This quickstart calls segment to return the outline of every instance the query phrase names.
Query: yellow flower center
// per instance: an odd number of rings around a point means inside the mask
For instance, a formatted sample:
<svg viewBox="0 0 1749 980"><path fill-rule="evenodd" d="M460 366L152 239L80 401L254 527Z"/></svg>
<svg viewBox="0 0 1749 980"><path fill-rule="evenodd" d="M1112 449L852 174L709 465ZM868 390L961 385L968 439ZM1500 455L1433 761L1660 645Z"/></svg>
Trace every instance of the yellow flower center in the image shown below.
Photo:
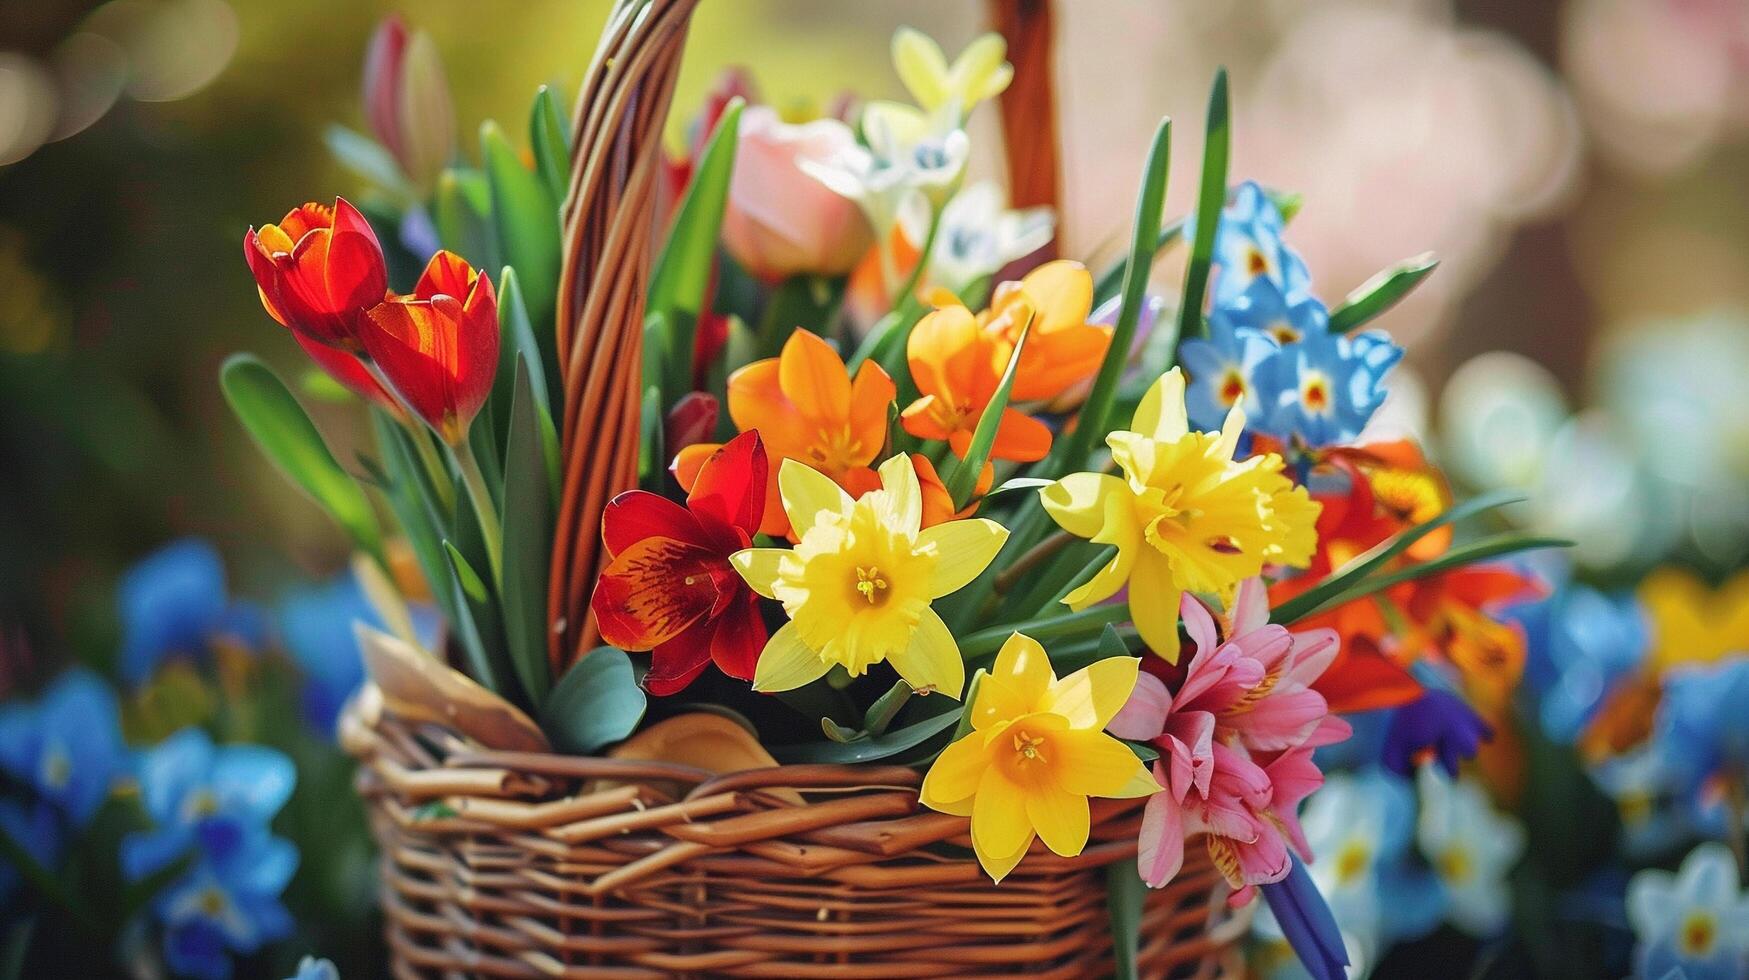
<svg viewBox="0 0 1749 980"><path fill-rule="evenodd" d="M198 904L201 912L210 918L217 918L225 912L227 905L225 895L216 888L209 888L202 892L198 900Z"/></svg>
<svg viewBox="0 0 1749 980"><path fill-rule="evenodd" d="M1013 740L1013 745L1016 755L1015 761L1016 765L1023 766L1032 762L1048 763L1043 751L1046 741L1045 737L1022 731L1015 734Z"/></svg>
<svg viewBox="0 0 1749 980"><path fill-rule="evenodd" d="M71 779L72 767L70 757L66 751L57 745L47 752L42 764L42 775L44 784L51 789L63 789Z"/></svg>
<svg viewBox="0 0 1749 980"><path fill-rule="evenodd" d="M1299 330L1285 321L1277 321L1269 326L1266 331L1270 337L1283 346L1300 341L1303 335Z"/></svg>
<svg viewBox="0 0 1749 980"><path fill-rule="evenodd" d="M1460 847L1453 846L1445 849L1438 857L1436 865L1442 878L1454 883L1462 883L1470 878L1474 869L1472 860L1468 851Z"/></svg>
<svg viewBox="0 0 1749 980"><path fill-rule="evenodd" d="M1247 387L1243 374L1237 368L1228 368L1219 391L1219 396L1223 404L1230 407L1236 404L1246 395Z"/></svg>
<svg viewBox="0 0 1749 980"><path fill-rule="evenodd" d="M1309 373L1302 385L1301 396L1302 403L1307 410L1316 413L1327 411L1331 403L1331 394L1328 381L1321 374Z"/></svg>
<svg viewBox="0 0 1749 980"><path fill-rule="evenodd" d="M1651 815L1653 807L1653 800L1650 793L1637 789L1624 792L1618 800L1618 808L1622 822L1630 826L1636 826L1644 823Z"/></svg>
<svg viewBox="0 0 1749 980"><path fill-rule="evenodd" d="M889 583L880 576L879 568L874 566L864 567L858 566L855 571L857 579L854 588L870 605L877 605L885 601Z"/></svg>
<svg viewBox="0 0 1749 980"><path fill-rule="evenodd" d="M1717 938L1717 924L1713 916L1705 911L1695 910L1688 914L1681 929L1679 942L1685 958L1694 959L1703 958L1711 954Z"/></svg>
<svg viewBox="0 0 1749 980"><path fill-rule="evenodd" d="M1338 882L1343 885L1350 885L1370 868L1372 857L1372 850L1365 840L1353 839L1346 842L1335 856L1334 866Z"/></svg>
<svg viewBox="0 0 1749 980"><path fill-rule="evenodd" d="M1251 277L1263 275L1269 271L1270 265L1268 258L1258 247L1252 246L1247 250L1246 261L1246 269Z"/></svg>
<svg viewBox="0 0 1749 980"><path fill-rule="evenodd" d="M861 441L857 439L849 425L833 427L823 427L816 432L815 441L806 448L808 461L823 472L836 478L852 467L867 463Z"/></svg>

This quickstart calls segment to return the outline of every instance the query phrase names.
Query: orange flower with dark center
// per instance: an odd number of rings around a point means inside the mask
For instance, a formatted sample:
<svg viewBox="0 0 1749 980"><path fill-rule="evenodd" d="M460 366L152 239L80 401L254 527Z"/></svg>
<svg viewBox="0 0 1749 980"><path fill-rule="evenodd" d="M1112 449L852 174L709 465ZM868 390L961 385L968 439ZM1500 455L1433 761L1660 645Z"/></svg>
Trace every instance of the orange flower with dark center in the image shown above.
<svg viewBox="0 0 1749 980"><path fill-rule="evenodd" d="M656 494L635 490L616 495L603 513L602 536L610 562L599 578L591 605L604 641L626 651L652 651L652 663L643 683L654 695L669 695L686 687L712 662L728 676L751 681L767 635L755 593L729 563L729 556L749 547L764 515L768 460L758 432L749 431L714 449L701 464L684 507Z"/></svg>
<svg viewBox="0 0 1749 980"><path fill-rule="evenodd" d="M367 353L408 406L452 446L460 443L491 389L498 365L500 339L495 294L491 281L453 253L441 251L434 255L410 296L396 296L371 308L361 335Z"/></svg>
<svg viewBox="0 0 1749 980"><path fill-rule="evenodd" d="M332 207L309 202L289 212L281 222L247 230L243 248L265 308L278 322L317 344L341 348L357 355L363 350L359 335L367 310L383 301L388 287L382 250L368 222L350 203L339 197Z"/></svg>
<svg viewBox="0 0 1749 980"><path fill-rule="evenodd" d="M897 392L891 378L873 361L864 362L853 381L838 354L822 338L799 328L790 335L778 357L753 362L731 374L726 388L729 413L740 433L757 430L770 460L795 459L825 474L855 497L880 485L872 466L886 448L888 412ZM778 493L776 464L768 468L762 532L777 537L788 535L790 529ZM714 444L699 444L684 448L673 460L672 471L683 489L693 487L703 461L718 447Z"/></svg>

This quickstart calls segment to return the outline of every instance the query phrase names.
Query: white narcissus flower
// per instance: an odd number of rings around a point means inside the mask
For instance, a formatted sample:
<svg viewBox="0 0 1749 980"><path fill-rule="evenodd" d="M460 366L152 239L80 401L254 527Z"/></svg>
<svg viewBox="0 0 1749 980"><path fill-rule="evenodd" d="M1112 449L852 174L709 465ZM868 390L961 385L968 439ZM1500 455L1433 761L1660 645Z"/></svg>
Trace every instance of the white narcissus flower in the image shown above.
<svg viewBox="0 0 1749 980"><path fill-rule="evenodd" d="M1479 938L1494 935L1505 925L1511 906L1505 877L1524 851L1525 835L1519 822L1494 810L1479 784L1467 779L1450 781L1429 764L1418 773L1421 808L1416 834L1420 848L1444 886L1448 898L1447 919L1456 927Z"/></svg>
<svg viewBox="0 0 1749 980"><path fill-rule="evenodd" d="M934 208L940 208L957 189L969 155L969 139L964 131L955 127L943 127L917 109L895 103L876 102L864 109L862 130L867 146L847 145L834 147L828 152L804 157L800 162L801 169L837 193L858 203L882 240L890 232L908 196L920 192Z"/></svg>
<svg viewBox="0 0 1749 980"><path fill-rule="evenodd" d="M929 282L959 295L979 279L993 275L1004 266L1039 249L1051 240L1056 219L1048 206L1010 211L1000 186L994 181L981 181L962 188L943 208L935 242L929 258ZM913 235L907 234L914 241L922 241L926 226Z"/></svg>
<svg viewBox="0 0 1749 980"><path fill-rule="evenodd" d="M1695 980L1722 980L1744 976L1749 966L1749 899L1739 890L1737 862L1726 845L1711 841L1694 847L1675 874L1655 868L1641 871L1630 880L1626 896L1627 918L1640 944L1635 956L1636 976L1653 977L1679 974Z"/></svg>

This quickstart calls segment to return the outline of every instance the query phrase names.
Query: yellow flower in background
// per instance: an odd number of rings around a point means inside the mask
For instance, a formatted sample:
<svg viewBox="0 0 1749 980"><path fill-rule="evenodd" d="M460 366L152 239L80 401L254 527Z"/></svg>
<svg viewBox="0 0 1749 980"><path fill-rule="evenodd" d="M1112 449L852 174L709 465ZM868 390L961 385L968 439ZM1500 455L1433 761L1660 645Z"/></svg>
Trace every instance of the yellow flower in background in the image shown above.
<svg viewBox="0 0 1749 980"><path fill-rule="evenodd" d="M1076 611L1108 598L1128 584L1132 622L1150 649L1176 664L1179 648L1177 622L1181 593L1187 591L1227 594L1243 579L1258 575L1265 564L1304 565L1316 546L1315 522L1321 507L1282 473L1282 459L1273 453L1236 461L1232 458L1245 422L1241 409L1232 409L1220 433L1190 431L1185 411L1183 376L1176 367L1161 377L1144 396L1128 431L1112 431L1106 440L1124 476L1087 472L1073 474L1039 491L1046 510L1068 533L1117 548L1117 554L1090 580L1062 600Z"/></svg>
<svg viewBox="0 0 1749 980"><path fill-rule="evenodd" d="M841 487L811 467L786 458L779 473L780 500L800 541L794 549L754 548L733 554L730 562L758 594L781 601L791 620L771 637L758 659L753 690L768 692L792 691L820 677L836 664L855 677L884 659L915 689L939 691L957 699L964 688L964 666L956 641L931 606L932 601L964 587L986 568L1007 538L1008 530L988 519L956 520L921 529L922 493L911 460L901 453L879 466L880 488L853 500Z"/></svg>
<svg viewBox="0 0 1749 980"><path fill-rule="evenodd" d="M1006 43L1000 34L989 32L977 37L949 64L943 51L935 40L915 28L901 27L895 32L892 43L892 58L900 79L920 107L930 114L945 110L953 113L955 123L962 122L977 104L1004 92L1013 78L1013 68L1006 60Z"/></svg>
<svg viewBox="0 0 1749 980"><path fill-rule="evenodd" d="M1036 835L1058 856L1078 856L1088 841L1090 821L1088 797L1131 798L1151 795L1161 788L1135 754L1120 741L1103 731L1136 686L1139 661L1128 657L1107 658L1058 680L1040 643L1017 632L1002 646L991 672L980 680L970 711L972 731L943 750L926 775L920 794L921 803L940 812L971 817L971 836L980 865L996 882L1002 880L1024 856Z"/></svg>
<svg viewBox="0 0 1749 980"><path fill-rule="evenodd" d="M1638 595L1651 623L1653 640L1647 666L1657 674L1680 664L1715 661L1730 653L1749 652L1749 572L1739 573L1715 590L1690 571L1666 567L1650 573L1639 587Z"/></svg>

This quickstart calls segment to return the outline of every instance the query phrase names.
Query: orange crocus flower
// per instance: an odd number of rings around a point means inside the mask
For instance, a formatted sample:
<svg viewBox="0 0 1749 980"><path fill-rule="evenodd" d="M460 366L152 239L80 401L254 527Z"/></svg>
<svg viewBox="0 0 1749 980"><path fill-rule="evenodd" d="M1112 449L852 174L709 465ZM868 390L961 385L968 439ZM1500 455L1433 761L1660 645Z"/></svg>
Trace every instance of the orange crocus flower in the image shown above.
<svg viewBox="0 0 1749 980"><path fill-rule="evenodd" d="M947 441L957 455L964 457L983 412L995 394L1013 348L996 333L983 331L971 312L961 305L946 305L931 312L915 325L907 341L907 360L921 396L901 413L904 430L921 438ZM1048 454L1052 436L1046 425L1012 408L1004 408L990 454L991 458L1033 462Z"/></svg>
<svg viewBox="0 0 1749 980"><path fill-rule="evenodd" d="M1016 375L1011 398L1022 402L1050 399L1095 375L1109 347L1113 328L1087 323L1093 297L1093 279L1083 265L1066 259L1045 263L1024 276L1019 282L1004 282L996 286L989 309L977 317L980 327L1006 349L1000 355L1004 366L1018 340L1030 312L1035 317Z"/></svg>
<svg viewBox="0 0 1749 980"><path fill-rule="evenodd" d="M881 485L871 465L881 456L886 443L888 410L897 395L893 381L875 362L864 362L853 381L838 354L822 339L803 329L794 330L778 357L755 361L732 373L727 383L729 415L741 433L757 429L771 461L761 533L786 537L790 530L778 492L777 476L782 458L795 459L827 475L854 497ZM674 458L672 470L681 487L690 489L704 460L718 447L707 443L686 447Z"/></svg>

